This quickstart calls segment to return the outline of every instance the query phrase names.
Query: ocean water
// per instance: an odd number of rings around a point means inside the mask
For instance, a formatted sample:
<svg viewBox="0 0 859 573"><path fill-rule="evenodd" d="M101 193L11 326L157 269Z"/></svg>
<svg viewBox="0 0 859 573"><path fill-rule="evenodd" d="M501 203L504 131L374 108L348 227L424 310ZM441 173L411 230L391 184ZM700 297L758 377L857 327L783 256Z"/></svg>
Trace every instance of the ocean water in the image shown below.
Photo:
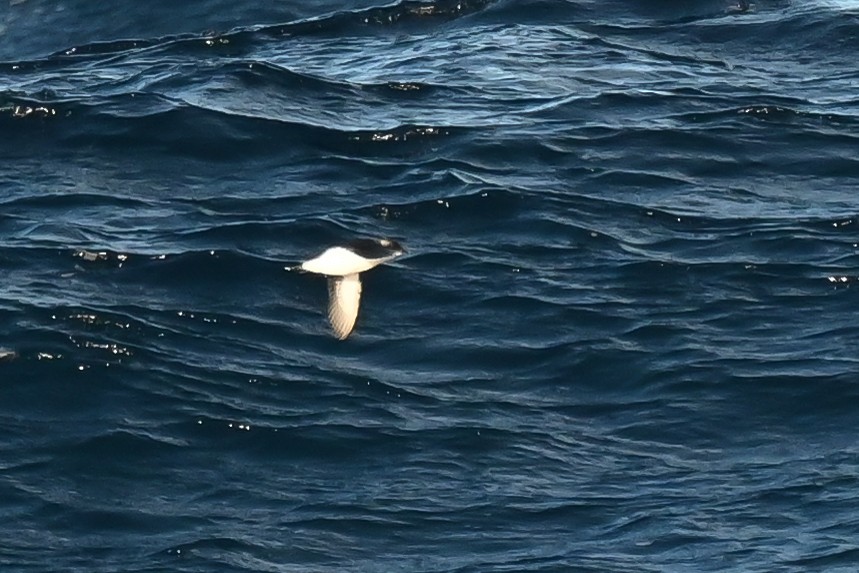
<svg viewBox="0 0 859 573"><path fill-rule="evenodd" d="M4 572L472 572L855 571L859 562L859 66L859 2L758 0L747 13L732 10L730 1L558 0L191 2L0 0L0 516L0 569ZM353 336L338 342L327 328L325 279L284 269L354 237L393 237L407 246L409 255L365 274L361 313Z"/></svg>

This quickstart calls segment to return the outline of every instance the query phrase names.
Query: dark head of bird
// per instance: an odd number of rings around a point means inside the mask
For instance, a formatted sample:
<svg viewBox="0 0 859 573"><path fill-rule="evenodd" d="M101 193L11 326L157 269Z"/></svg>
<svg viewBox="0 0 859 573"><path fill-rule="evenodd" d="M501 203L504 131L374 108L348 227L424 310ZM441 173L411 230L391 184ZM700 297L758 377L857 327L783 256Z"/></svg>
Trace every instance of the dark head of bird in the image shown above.
<svg viewBox="0 0 859 573"><path fill-rule="evenodd" d="M407 250L396 241L388 239L356 239L346 244L347 248L351 250L359 256L370 259L378 259L398 255L403 253Z"/></svg>

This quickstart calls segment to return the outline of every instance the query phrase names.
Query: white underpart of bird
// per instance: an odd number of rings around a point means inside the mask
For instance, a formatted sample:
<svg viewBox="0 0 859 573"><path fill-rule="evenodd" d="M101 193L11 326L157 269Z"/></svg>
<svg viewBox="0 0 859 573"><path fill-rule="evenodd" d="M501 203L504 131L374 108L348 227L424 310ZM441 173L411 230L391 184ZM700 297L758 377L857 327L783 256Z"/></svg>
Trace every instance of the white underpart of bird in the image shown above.
<svg viewBox="0 0 859 573"><path fill-rule="evenodd" d="M362 289L359 273L369 270L402 255L406 250L396 241L386 239L358 239L341 246L331 247L316 257L302 263L299 269L328 276L328 291L329 295L328 314L329 321L336 337L341 340L346 339L354 329L358 314Z"/></svg>

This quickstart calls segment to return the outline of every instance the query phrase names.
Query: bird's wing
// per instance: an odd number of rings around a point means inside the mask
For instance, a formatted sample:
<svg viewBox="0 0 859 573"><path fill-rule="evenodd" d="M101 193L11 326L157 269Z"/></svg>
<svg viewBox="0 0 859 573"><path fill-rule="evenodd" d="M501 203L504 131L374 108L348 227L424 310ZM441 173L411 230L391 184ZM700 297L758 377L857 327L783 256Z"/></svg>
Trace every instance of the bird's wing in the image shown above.
<svg viewBox="0 0 859 573"><path fill-rule="evenodd" d="M361 282L358 274L350 274L340 277L333 277L328 280L329 299L328 314L329 320L336 336L340 340L347 338L353 329L357 318L360 303L361 289Z"/></svg>

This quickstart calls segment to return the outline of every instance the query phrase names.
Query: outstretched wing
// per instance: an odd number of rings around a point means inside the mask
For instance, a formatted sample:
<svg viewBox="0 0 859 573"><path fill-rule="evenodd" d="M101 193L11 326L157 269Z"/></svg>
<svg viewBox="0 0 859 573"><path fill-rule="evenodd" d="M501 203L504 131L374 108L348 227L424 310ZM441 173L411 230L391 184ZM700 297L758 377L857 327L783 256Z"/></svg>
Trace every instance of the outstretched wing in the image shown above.
<svg viewBox="0 0 859 573"><path fill-rule="evenodd" d="M361 289L361 282L358 274L349 274L341 277L333 277L328 280L329 299L328 314L329 320L337 338L341 340L346 339L353 330L357 317L360 303Z"/></svg>

